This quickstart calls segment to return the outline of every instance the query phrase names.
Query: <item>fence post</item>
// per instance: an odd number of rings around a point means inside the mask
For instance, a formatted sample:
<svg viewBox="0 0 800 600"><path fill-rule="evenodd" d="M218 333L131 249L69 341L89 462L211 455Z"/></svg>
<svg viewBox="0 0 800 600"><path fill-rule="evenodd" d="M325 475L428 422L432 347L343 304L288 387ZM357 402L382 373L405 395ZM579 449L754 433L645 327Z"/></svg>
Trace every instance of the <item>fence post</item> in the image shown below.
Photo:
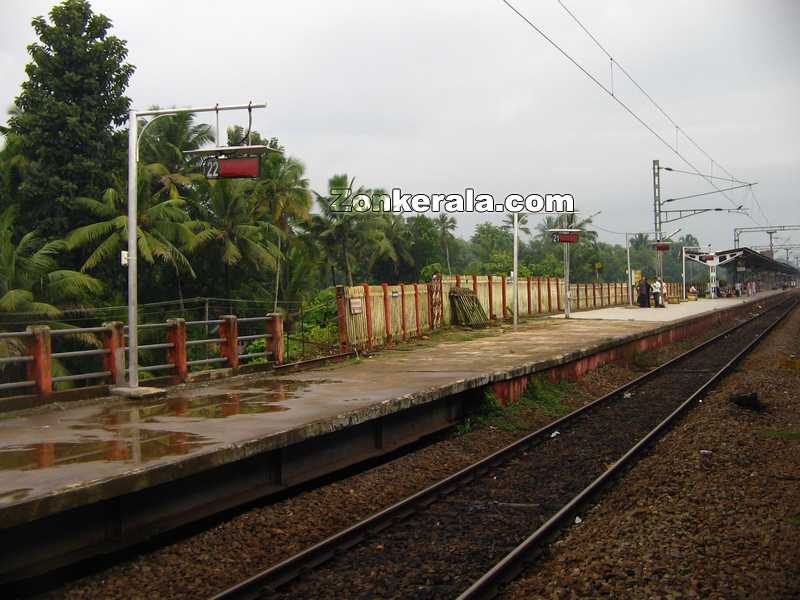
<svg viewBox="0 0 800 600"><path fill-rule="evenodd" d="M562 310L560 293L560 284L559 279L560 278L556 277L556 293L557 305L557 309L559 312ZM565 293L569 291L565 290Z"/></svg>
<svg viewBox="0 0 800 600"><path fill-rule="evenodd" d="M457 274L455 277L455 283L456 287L460 287L461 281L461 276Z"/></svg>
<svg viewBox="0 0 800 600"><path fill-rule="evenodd" d="M283 315L279 313L269 313L266 320L267 348L271 353L273 357L273 361L276 366L284 363L284 336ZM345 341L344 351L347 347Z"/></svg>
<svg viewBox="0 0 800 600"><path fill-rule="evenodd" d="M429 327L429 331L433 331L434 322L433 305L433 283L428 283L427 286L428 309Z"/></svg>
<svg viewBox="0 0 800 600"><path fill-rule="evenodd" d="M223 315L219 318L223 321L219 326L220 336L223 340L220 347L221 355L227 359L228 367L233 369L237 369L239 365L238 346L237 337L238 339L238 330L237 319L235 315Z"/></svg>
<svg viewBox="0 0 800 600"><path fill-rule="evenodd" d="M168 342L172 344L172 347L168 349L168 361L175 365L175 379L179 384L188 380L188 366L186 325L184 319L180 318L167 320L170 325L168 332Z"/></svg>
<svg viewBox="0 0 800 600"><path fill-rule="evenodd" d="M477 281L477 275L473 274L472 277L473 286L473 290L476 294L477 295L478 288Z"/></svg>
<svg viewBox="0 0 800 600"><path fill-rule="evenodd" d="M532 309L531 286L531 276L527 276L526 280L527 284L527 295L528 315L530 316L532 313Z"/></svg>
<svg viewBox="0 0 800 600"><path fill-rule="evenodd" d="M340 349L341 352L347 352L349 347L347 327L347 317L346 310L347 310L344 286L337 285L336 290L337 320L338 333Z"/></svg>
<svg viewBox="0 0 800 600"><path fill-rule="evenodd" d="M550 275L546 277L547 290L548 308L547 312L550 313L552 312L552 305L551 286L551 282Z"/></svg>
<svg viewBox="0 0 800 600"><path fill-rule="evenodd" d="M123 326L122 322L115 321L104 323L103 326L108 328L103 340L103 348L109 351L103 356L104 370L111 372L110 381L112 385L119 385L124 384L125 374Z"/></svg>
<svg viewBox="0 0 800 600"><path fill-rule="evenodd" d="M401 299L401 318L402 338L403 340L407 339L407 330L406 309L406 305L405 284L400 283Z"/></svg>
<svg viewBox="0 0 800 600"><path fill-rule="evenodd" d="M576 283L576 310L580 310L580 285ZM568 296L568 295L565 291L565 296L569 297ZM566 289L566 285L565 283L565 287Z"/></svg>
<svg viewBox="0 0 800 600"><path fill-rule="evenodd" d="M383 293L384 317L385 336L384 341L385 344L391 344L392 340L391 333L391 322L390 299L388 285L387 283L382 283L381 285Z"/></svg>
<svg viewBox="0 0 800 600"><path fill-rule="evenodd" d="M416 334L418 338L421 335L420 322L419 294L418 283L413 283L414 295L414 302L415 316Z"/></svg>
<svg viewBox="0 0 800 600"><path fill-rule="evenodd" d="M36 325L25 328L30 335L28 343L28 355L34 359L26 364L27 378L34 381L36 392L40 399L44 399L52 394L52 358L50 328L46 326Z"/></svg>
<svg viewBox="0 0 800 600"><path fill-rule="evenodd" d="M488 294L489 316L490 321L494 318L493 309L493 283L491 275L487 275Z"/></svg>
<svg viewBox="0 0 800 600"><path fill-rule="evenodd" d="M507 306L506 283L506 276L502 274L501 279L501 289L502 319L505 319L507 316L507 309L506 304Z"/></svg>
<svg viewBox="0 0 800 600"><path fill-rule="evenodd" d="M596 308L597 306L596 289L596 285L593 281L592 287L593 307ZM601 285L601 295L602 293L602 283ZM601 299L601 303L602 305L602 301Z"/></svg>
<svg viewBox="0 0 800 600"><path fill-rule="evenodd" d="M542 305L541 282L541 277L537 276L536 280L537 294L537 314L540 314L542 311Z"/></svg>
<svg viewBox="0 0 800 600"><path fill-rule="evenodd" d="M373 346L373 329L371 303L370 292L368 283L364 283L362 286L364 290L364 307L367 329L367 347L370 348Z"/></svg>

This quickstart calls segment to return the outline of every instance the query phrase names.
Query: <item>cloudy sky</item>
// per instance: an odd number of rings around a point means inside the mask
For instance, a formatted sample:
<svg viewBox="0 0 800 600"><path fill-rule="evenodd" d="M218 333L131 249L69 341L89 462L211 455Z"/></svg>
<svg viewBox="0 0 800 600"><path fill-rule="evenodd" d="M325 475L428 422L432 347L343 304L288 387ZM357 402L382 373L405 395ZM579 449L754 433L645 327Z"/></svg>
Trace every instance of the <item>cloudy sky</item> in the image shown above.
<svg viewBox="0 0 800 600"><path fill-rule="evenodd" d="M214 1L94 0L93 8L113 19L113 33L128 41L129 61L137 67L129 91L135 107L200 105L266 100L270 109L256 113L255 128L282 141L289 153L304 160L314 189L323 191L330 175L346 172L363 185L419 193L462 193L468 187L503 198L507 193L571 193L584 216L602 210L594 222L608 230L652 231L652 161L687 170L687 165L499 0L407 1ZM754 197L745 190L675 202L683 208L749 206L751 217L722 213L698 216L675 225L720 248L731 247L733 227L800 223L800 57L800 3L790 0L709 1L563 0L611 54L703 149L738 179L759 182ZM52 0L0 0L0 102L7 107L17 94L27 60L26 45L34 40L31 18L49 12ZM605 85L611 85L609 61L555 0L514 0L514 5ZM674 146L675 128L616 70L614 93ZM709 184L697 176L664 174L663 198L709 191ZM679 134L677 149L703 173L723 173ZM485 215L464 214L458 216L460 235L468 236ZM751 246L767 242L766 234L742 237ZM243 116L227 114L225 124L242 123ZM785 234L784 241L800 242L800 232ZM602 233L607 241L621 241L621 237Z"/></svg>

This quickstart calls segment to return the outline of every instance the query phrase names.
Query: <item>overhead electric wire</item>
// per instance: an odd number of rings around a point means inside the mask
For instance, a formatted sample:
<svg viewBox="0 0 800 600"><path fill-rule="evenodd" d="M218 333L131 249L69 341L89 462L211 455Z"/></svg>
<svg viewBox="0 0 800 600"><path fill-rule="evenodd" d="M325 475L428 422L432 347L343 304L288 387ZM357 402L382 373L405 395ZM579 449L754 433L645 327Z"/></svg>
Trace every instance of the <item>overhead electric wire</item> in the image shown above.
<svg viewBox="0 0 800 600"><path fill-rule="evenodd" d="M711 175L682 170L669 167L661 167L661 169L672 172L705 177L705 178L716 179L732 183L738 183L746 185L750 183L732 178L715 176Z"/></svg>
<svg viewBox="0 0 800 600"><path fill-rule="evenodd" d="M714 159L687 134L685 130L678 125L672 118L643 88L611 54L606 49L565 4L562 0L557 0L561 6L579 26L601 50L639 90L661 113L676 128L676 132L680 132L689 141L714 164L721 168L726 174L733 178L733 176L727 169Z"/></svg>
<svg viewBox="0 0 800 600"><path fill-rule="evenodd" d="M593 75L526 16L507 0L501 1L516 14L582 72L621 106L643 126L686 164L697 174L704 177L709 184L720 191L717 185L710 179L704 176L693 163L668 142L627 105L623 102L607 87ZM630 76L627 72L583 25L559 0L562 6L598 46L642 92L646 96L651 100L674 125L680 129L677 125L643 89ZM684 132L684 136L690 141L715 164L717 163ZM723 192L723 196L735 207L735 202ZM718 164L729 176L733 177L725 168ZM748 214L749 218L758 224L752 216Z"/></svg>
<svg viewBox="0 0 800 600"><path fill-rule="evenodd" d="M672 202L674 201L692 198L704 196L732 190L739 189L746 187L749 187L754 184L747 183L749 184L740 185L723 189L718 191L712 191L673 198L668 199L663 201L662 203Z"/></svg>

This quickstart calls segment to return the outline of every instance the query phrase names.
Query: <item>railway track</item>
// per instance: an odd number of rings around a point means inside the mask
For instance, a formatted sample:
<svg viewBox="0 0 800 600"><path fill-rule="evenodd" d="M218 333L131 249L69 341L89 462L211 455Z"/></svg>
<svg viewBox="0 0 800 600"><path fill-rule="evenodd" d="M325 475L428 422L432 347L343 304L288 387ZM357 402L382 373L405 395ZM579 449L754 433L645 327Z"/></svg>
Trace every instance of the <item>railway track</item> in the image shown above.
<svg viewBox="0 0 800 600"><path fill-rule="evenodd" d="M797 306L797 298L793 296L758 313L652 371L451 476L215 596L214 600L265 598L457 598L461 600L492 597L502 585L515 577L601 486L631 463L641 452Z"/></svg>

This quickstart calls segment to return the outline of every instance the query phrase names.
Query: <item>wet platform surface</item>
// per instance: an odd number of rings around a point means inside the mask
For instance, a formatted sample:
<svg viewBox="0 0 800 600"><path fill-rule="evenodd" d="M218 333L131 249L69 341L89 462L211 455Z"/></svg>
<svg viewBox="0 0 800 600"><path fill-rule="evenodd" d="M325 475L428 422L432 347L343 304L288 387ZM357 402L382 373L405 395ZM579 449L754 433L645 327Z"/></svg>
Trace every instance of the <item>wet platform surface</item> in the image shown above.
<svg viewBox="0 0 800 600"><path fill-rule="evenodd" d="M171 388L166 398L143 403L113 398L54 406L0 418L0 525L6 525L147 487L157 480L161 482L187 475L187 460L206 456L205 467L232 462L263 451L278 448L514 375L561 363L660 329L665 324L641 320L600 320L592 315L617 310L632 314L648 312L679 315L674 306L664 310L608 309L579 313L572 320L541 319L525 323L516 331L505 329L475 334L476 339L410 342L380 352L370 357L285 375L263 373ZM691 307L715 310L715 301L692 302Z"/></svg>

